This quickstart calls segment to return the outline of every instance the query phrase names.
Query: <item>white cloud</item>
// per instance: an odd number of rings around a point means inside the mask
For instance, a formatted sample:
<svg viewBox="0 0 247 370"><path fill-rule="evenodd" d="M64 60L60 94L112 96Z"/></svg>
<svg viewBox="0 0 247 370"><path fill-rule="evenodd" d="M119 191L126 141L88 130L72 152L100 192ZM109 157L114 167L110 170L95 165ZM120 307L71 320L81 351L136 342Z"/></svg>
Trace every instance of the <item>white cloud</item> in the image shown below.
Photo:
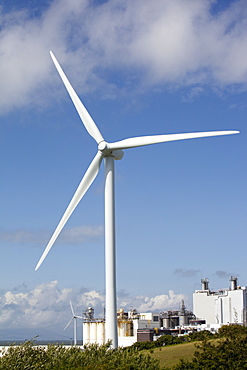
<svg viewBox="0 0 247 370"><path fill-rule="evenodd" d="M58 281L50 281L52 282L40 284L31 290L27 290L26 286L23 287L24 292L20 292L21 286L18 287L19 292L17 294L15 289L5 292L0 299L1 310L0 323L2 329L39 328L44 328L60 332L71 317L69 301L72 301L75 313L79 315L89 306L95 308L95 317L102 317L105 300L104 294L98 291L76 290L69 288L59 288ZM170 290L168 295L164 294L153 297L142 296L132 297L120 292L118 296L118 307L129 311L131 307L136 308L139 312L154 311L163 311L167 309L178 309L182 299L186 300L185 294L176 294Z"/></svg>
<svg viewBox="0 0 247 370"><path fill-rule="evenodd" d="M49 100L59 98L58 92L61 84L50 59L48 51L52 49L79 92L86 92L104 87L103 93L113 98L117 88L121 88L105 72L117 71L121 81L125 80L125 88L133 89L133 83L136 88L143 86L155 86L169 83L173 86L196 85L204 84L220 88L230 85L239 84L242 88L246 88L247 76L247 10L244 0L234 1L221 12L211 13L211 7L215 2L211 0L169 0L165 1L155 0L112 0L96 5L88 0L56 0L37 18L29 17L28 11L5 13L1 13L2 23L0 32L1 44L0 48L1 58L0 77L1 81L0 108L2 112L18 107L35 104L47 104Z"/></svg>
<svg viewBox="0 0 247 370"><path fill-rule="evenodd" d="M193 99L197 96L201 94L203 94L205 89L203 87L199 86L195 86L190 89L188 89L186 96L181 100L184 102L189 102L193 101Z"/></svg>
<svg viewBox="0 0 247 370"><path fill-rule="evenodd" d="M164 294L153 297L142 296L132 297L126 297L122 300L120 296L118 301L119 307L128 309L129 310L131 306L136 309L140 312L155 311L163 311L176 308L177 310L180 305L182 300L186 300L187 299L186 295L182 294L175 294L175 292L169 289L168 295Z"/></svg>
<svg viewBox="0 0 247 370"><path fill-rule="evenodd" d="M57 281L53 281L49 283L39 285L31 291L24 293L14 293L10 291L6 292L1 298L1 307L2 305L0 321L2 328L26 328L55 326L60 323L63 318L69 298L72 294L72 289L59 290ZM60 309L58 312L58 306Z"/></svg>

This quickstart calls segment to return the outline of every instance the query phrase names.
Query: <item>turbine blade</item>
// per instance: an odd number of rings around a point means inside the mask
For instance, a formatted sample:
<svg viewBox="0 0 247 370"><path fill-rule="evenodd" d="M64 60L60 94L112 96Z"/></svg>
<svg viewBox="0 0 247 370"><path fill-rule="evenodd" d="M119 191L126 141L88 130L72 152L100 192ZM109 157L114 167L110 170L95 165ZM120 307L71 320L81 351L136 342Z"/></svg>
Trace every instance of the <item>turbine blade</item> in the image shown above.
<svg viewBox="0 0 247 370"><path fill-rule="evenodd" d="M71 299L70 301L70 305L73 317L74 316L75 318L75 316L72 304Z"/></svg>
<svg viewBox="0 0 247 370"><path fill-rule="evenodd" d="M50 55L64 84L71 98L80 117L85 127L88 132L96 141L98 143L104 140L98 128L90 115L82 103L66 76L54 55L50 50Z"/></svg>
<svg viewBox="0 0 247 370"><path fill-rule="evenodd" d="M196 138L215 136L227 135L236 134L240 131L213 131L209 132L200 132L190 133L172 134L160 135L146 136L130 138L116 142L107 144L110 150L119 150L138 147L143 146L160 143L172 141L183 140L187 139Z"/></svg>
<svg viewBox="0 0 247 370"><path fill-rule="evenodd" d="M74 318L75 317L72 317L66 326L65 326L63 330L67 330L66 329L70 324Z"/></svg>
<svg viewBox="0 0 247 370"><path fill-rule="evenodd" d="M39 261L35 269L36 270L38 269L44 260L60 233L66 223L76 207L94 180L98 173L103 156L98 152L91 163L85 174L65 212L57 227L50 240Z"/></svg>

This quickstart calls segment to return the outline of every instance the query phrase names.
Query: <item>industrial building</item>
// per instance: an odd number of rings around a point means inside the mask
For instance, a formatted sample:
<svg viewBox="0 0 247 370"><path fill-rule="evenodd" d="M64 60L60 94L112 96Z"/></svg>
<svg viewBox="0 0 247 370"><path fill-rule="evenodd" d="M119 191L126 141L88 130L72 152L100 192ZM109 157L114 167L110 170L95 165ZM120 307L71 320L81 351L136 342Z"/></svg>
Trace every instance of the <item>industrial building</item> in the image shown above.
<svg viewBox="0 0 247 370"><path fill-rule="evenodd" d="M209 288L209 283L208 279L202 279L201 282L202 285L201 290L196 290L193 296L193 312L197 318L205 319L207 325L223 325L236 323L237 324L247 325L247 286L242 287L237 285L237 278L232 276L230 278L230 287L227 289L216 291L211 291Z"/></svg>
<svg viewBox="0 0 247 370"><path fill-rule="evenodd" d="M169 310L161 313L160 315L161 325L159 325L163 328L169 329L173 329L179 326L181 327L185 325L188 325L191 321L192 320L196 319L195 315L191 311L187 311L183 299L182 301L180 309L180 310L177 311L173 310Z"/></svg>
<svg viewBox="0 0 247 370"><path fill-rule="evenodd" d="M160 317L159 313L138 313L135 309L131 311L125 313L123 309L119 309L117 313L118 331L118 336L119 346L129 346L138 341L142 341L142 337L146 337L147 333L150 329L154 329L157 331L160 325ZM101 344L105 343L105 319L94 318L94 311L92 307L89 307L84 314L83 329L83 344L92 343L96 343Z"/></svg>
<svg viewBox="0 0 247 370"><path fill-rule="evenodd" d="M187 311L183 300L180 309L180 310L154 313L150 312L146 313L138 313L135 309L128 312L126 312L122 309L118 310L117 314L118 330L118 336L119 346L129 346L138 341L142 341L153 340L155 336L166 334L170 334L173 329L178 332L177 327L189 324L190 320L195 319L195 317L191 311ZM84 314L83 329L83 344L92 343L96 343L101 344L105 343L105 323L104 319L94 318L94 311L92 307L89 307Z"/></svg>
<svg viewBox="0 0 247 370"><path fill-rule="evenodd" d="M238 286L236 277L230 276L230 288L212 292L209 288L209 283L208 279L201 279L201 290L196 290L193 296L193 311L187 311L183 300L181 303L180 309L154 313L150 312L146 313L138 313L136 309L126 312L120 308L117 313L118 331L118 338L119 346L127 347L138 341L151 341L163 334L171 334L173 335L186 333L199 330L210 330L215 333L222 325L235 323L243 325L247 325L247 287ZM94 318L94 311L92 307L89 307L84 314L83 327L83 344L96 343L101 344L105 343L105 318Z"/></svg>

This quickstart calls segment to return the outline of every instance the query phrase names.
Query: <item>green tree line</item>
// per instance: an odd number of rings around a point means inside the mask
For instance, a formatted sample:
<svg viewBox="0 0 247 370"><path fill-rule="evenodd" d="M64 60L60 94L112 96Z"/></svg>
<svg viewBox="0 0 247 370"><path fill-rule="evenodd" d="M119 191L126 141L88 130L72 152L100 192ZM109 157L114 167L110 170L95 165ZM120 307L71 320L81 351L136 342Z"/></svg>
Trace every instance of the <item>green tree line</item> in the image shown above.
<svg viewBox="0 0 247 370"><path fill-rule="evenodd" d="M0 370L91 370L161 370L158 360L154 359L149 355L142 351L148 343L153 346L148 348L160 347L168 345L175 345L182 342L197 341L196 345L197 349L192 360L182 360L171 369L176 370L242 370L247 369L247 327L236 325L222 326L217 336L205 331L204 332L192 333L187 336L178 338L166 335L161 337L155 342L147 342L136 344L128 348L110 349L110 343L100 346L95 344L85 345L83 351L78 347L66 347L59 345L48 345L47 349L40 346L36 346L34 342L30 341L18 346L12 346L5 350L0 358ZM172 368L162 367L163 370L169 370Z"/></svg>
<svg viewBox="0 0 247 370"><path fill-rule="evenodd" d="M133 348L129 349L110 349L110 343L100 346L95 344L85 345L83 351L78 347L65 347L61 345L48 345L47 349L40 346L36 346L31 340L19 346L10 346L0 359L0 370L7 370L69 370L137 370L141 369L146 370L159 370L160 368L157 360L152 359L150 355L146 355Z"/></svg>

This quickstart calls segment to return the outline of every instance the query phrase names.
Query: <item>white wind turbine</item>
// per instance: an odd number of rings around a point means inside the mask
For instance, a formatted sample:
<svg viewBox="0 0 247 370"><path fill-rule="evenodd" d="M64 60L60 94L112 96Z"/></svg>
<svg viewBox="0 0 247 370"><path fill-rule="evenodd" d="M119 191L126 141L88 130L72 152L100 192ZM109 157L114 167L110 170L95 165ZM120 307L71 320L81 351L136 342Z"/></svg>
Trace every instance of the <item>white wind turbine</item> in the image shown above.
<svg viewBox="0 0 247 370"><path fill-rule="evenodd" d="M105 338L112 340L112 348L118 347L117 326L116 286L115 238L115 233L114 178L114 160L121 160L124 154L122 150L132 148L165 142L195 138L235 134L239 133L239 131L218 131L208 132L186 133L161 135L134 137L111 143L106 142L98 128L77 95L52 52L50 52L52 59L86 129L96 142L98 146L98 151L87 170L65 212L40 259L35 269L36 271L40 266L72 213L96 177L98 173L102 160L104 159L105 169L105 269L106 291L106 299L105 303L106 313L106 329Z"/></svg>
<svg viewBox="0 0 247 370"><path fill-rule="evenodd" d="M71 300L70 301L70 305L72 313L72 317L69 321L68 323L64 328L65 331L66 329L70 324L73 321L74 341L74 345L78 344L77 343L77 324L76 320L78 319L82 319L82 317L77 315L75 315Z"/></svg>

